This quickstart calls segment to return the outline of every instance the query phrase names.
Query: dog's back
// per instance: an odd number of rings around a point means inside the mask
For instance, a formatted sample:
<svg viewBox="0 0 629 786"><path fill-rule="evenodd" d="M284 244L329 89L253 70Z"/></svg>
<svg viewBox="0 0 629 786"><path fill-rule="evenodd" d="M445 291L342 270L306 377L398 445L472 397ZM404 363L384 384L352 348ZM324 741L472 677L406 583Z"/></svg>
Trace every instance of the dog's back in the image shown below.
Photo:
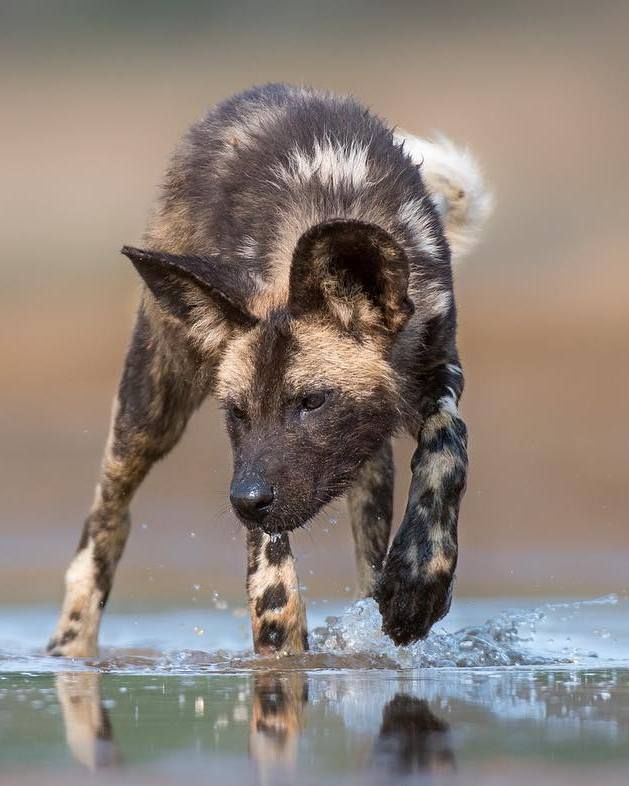
<svg viewBox="0 0 629 786"><path fill-rule="evenodd" d="M472 157L446 140L427 142L388 128L382 121L353 98L280 84L271 84L241 93L218 105L190 129L174 155L145 238L145 246L177 254L218 255L223 265L235 265L254 275L254 294L248 296L248 310L260 318L286 303L292 257L299 238L312 226L331 219L354 219L380 226L401 245L409 259L409 290L416 312L406 336L420 341L424 325L432 316L446 313L452 305L448 238L457 254L472 246L492 204Z"/></svg>
<svg viewBox="0 0 629 786"><path fill-rule="evenodd" d="M286 85L267 85L238 95L217 106L190 130L177 151L167 174L161 199L145 240L148 246L180 254L219 254L226 264L238 264L256 273L268 297L260 300L259 309L277 305L286 295L291 258L299 237L310 227L325 220L341 218L357 219L381 226L401 243L409 255L412 266L429 265L435 261L447 264L448 254L434 201L428 198L416 163L390 129L354 99Z"/></svg>

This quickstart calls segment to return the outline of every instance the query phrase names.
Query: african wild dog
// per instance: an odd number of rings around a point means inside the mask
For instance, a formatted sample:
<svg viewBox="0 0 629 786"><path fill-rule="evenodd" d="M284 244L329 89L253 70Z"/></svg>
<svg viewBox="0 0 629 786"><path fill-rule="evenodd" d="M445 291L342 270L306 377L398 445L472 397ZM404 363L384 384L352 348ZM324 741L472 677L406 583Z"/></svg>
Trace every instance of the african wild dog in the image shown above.
<svg viewBox="0 0 629 786"><path fill-rule="evenodd" d="M457 556L457 516L466 476L466 429L456 410L464 382L455 342L455 315L450 258L472 244L491 204L472 158L446 141L430 143L395 132L353 99L285 85L271 85L241 93L216 107L191 129L174 155L141 249L123 248L146 284L116 401L100 482L75 556L66 574L66 595L59 624L47 650L55 655L84 656L95 654L100 619L129 530L129 502L151 466L177 443L191 414L210 393L222 403L233 448L234 470L230 493L232 507L247 528L248 566L247 588L256 651L300 653L307 648L306 621L287 533L311 519L328 501L348 492L361 595L374 595L383 615L383 629L398 644L421 638L448 611ZM417 438L408 504L399 530L387 554L391 525L393 477L391 437L403 429Z"/></svg>

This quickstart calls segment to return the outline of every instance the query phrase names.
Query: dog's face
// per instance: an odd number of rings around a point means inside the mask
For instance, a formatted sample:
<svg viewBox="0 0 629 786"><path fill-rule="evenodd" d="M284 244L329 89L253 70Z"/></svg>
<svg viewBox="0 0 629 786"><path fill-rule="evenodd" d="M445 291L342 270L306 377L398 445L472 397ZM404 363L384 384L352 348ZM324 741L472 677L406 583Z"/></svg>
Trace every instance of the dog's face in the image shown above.
<svg viewBox="0 0 629 786"><path fill-rule="evenodd" d="M254 317L249 309L257 294L240 278L238 291L225 292L225 282L221 284L222 307L229 326L223 338L214 390L224 409L235 461L229 498L236 513L247 527L260 527L270 534L294 529L306 523L327 503L351 486L359 466L375 452L396 426L399 400L398 383L389 360L393 340L413 311L407 296L408 264L403 251L379 228L355 222L332 222L315 227L302 237L293 256L287 301L261 318ZM190 288L199 282L187 280L186 308L179 308L180 318L188 319L190 334L198 334L200 321L198 292L192 305ZM150 277L141 262L133 260L161 304L165 302L163 276L155 285L155 266ZM173 300L173 268L169 265L167 295ZM213 294L213 309L221 298ZM234 308L242 314L229 313Z"/></svg>
<svg viewBox="0 0 629 786"><path fill-rule="evenodd" d="M234 452L234 471L230 495L235 512L247 526L259 526L268 533L290 530L307 522L320 508L347 488L361 463L379 447L395 425L397 400L395 379L381 346L365 337L362 342L343 333L324 320L312 317L297 319L280 313L230 342L218 372L218 394L223 406Z"/></svg>

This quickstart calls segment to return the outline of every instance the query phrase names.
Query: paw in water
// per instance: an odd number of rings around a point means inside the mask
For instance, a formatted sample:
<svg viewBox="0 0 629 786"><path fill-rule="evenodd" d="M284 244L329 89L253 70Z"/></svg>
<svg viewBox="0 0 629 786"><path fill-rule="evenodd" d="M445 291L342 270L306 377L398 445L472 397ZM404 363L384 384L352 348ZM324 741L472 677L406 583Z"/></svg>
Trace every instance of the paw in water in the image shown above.
<svg viewBox="0 0 629 786"><path fill-rule="evenodd" d="M374 595L382 615L382 630L398 645L404 645L426 637L433 625L447 614L451 605L453 573L449 571L441 571L433 573L429 576L421 573L415 578L408 567L401 568L399 560L389 560L379 581Z"/></svg>

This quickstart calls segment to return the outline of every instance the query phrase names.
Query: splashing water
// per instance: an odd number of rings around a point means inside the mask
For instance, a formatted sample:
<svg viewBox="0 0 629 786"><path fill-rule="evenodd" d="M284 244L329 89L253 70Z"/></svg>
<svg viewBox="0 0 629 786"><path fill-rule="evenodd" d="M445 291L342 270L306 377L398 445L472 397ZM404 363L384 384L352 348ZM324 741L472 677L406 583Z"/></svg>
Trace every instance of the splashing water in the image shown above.
<svg viewBox="0 0 629 786"><path fill-rule="evenodd" d="M434 627L425 640L406 646L397 647L381 632L381 616L373 599L357 601L339 617L327 617L325 626L316 628L312 633L313 650L331 653L369 653L378 658L385 658L404 668L439 667L470 667L567 664L581 662L600 656L589 647L579 647L573 635L559 636L559 647L556 639L548 635L548 631L570 622L575 630L585 634L584 622L594 607L616 607L620 602L617 595L610 595L596 600L549 604L530 610L504 612L482 624L463 628L451 633L442 627ZM603 627L592 632L603 639L612 637ZM629 649L615 653L626 659L629 655ZM592 644L591 638L587 635L584 644ZM629 605L626 598L623 605Z"/></svg>
<svg viewBox="0 0 629 786"><path fill-rule="evenodd" d="M536 622L544 615L538 610L522 613L504 613L482 625L465 628L451 634L444 629L433 629L425 640L406 646L396 647L390 639L381 633L381 618L376 605L371 598L354 603L341 617L328 617L325 627L314 629L312 636L315 650L338 653L357 652L369 653L389 659L403 668L418 667L463 667L533 665L556 662L551 658L527 652L522 647L532 636L524 631L528 628L532 634Z"/></svg>
<svg viewBox="0 0 629 786"><path fill-rule="evenodd" d="M300 657L264 658L252 655L248 620L224 608L173 610L160 613L110 614L106 619L101 657L63 662L66 670L97 669L110 672L163 673L244 672L275 668L305 670L331 670L453 668L505 668L517 666L567 666L578 669L590 666L629 665L629 598L612 595L597 600L543 604L535 608L496 612L497 601L459 600L450 615L432 630L425 640L400 648L382 633L380 612L372 599L358 601L331 617L323 618L318 605L311 608L310 652ZM30 612L14 609L0 616L0 671L58 671L59 660L42 655L42 631L50 628L55 616L55 609Z"/></svg>

